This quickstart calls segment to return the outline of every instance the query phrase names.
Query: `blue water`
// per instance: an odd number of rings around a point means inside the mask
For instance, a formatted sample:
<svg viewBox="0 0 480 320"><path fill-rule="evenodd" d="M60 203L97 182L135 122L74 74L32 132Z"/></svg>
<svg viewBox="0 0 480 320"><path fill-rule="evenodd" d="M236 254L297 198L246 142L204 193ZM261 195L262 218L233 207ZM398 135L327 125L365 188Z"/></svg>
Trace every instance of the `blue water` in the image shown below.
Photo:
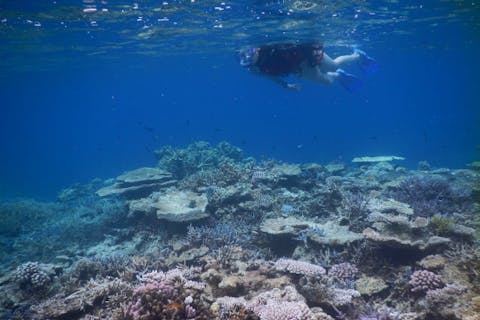
<svg viewBox="0 0 480 320"><path fill-rule="evenodd" d="M480 130L480 73L479 4L447 2L420 9L417 0L395 4L385 1L360 2L378 10L389 5L400 11L379 24L364 28L359 35L340 32L369 19L368 14L353 19L354 7L344 3L340 12L353 13L341 19L327 18L322 23L317 16L302 12L288 16L288 21L311 19L316 25L306 31L299 31L299 39L311 39L318 27L327 31L326 50L331 56L350 53L354 44L379 61L380 68L375 74L363 75L354 67L348 70L364 78L365 86L353 95L338 85L328 87L300 80L303 89L298 92L287 91L269 80L253 75L239 65L235 50L248 44L257 45L273 40L295 40L295 32L270 31L266 34L248 27L249 23L268 23L273 19L286 20L282 8L290 3L229 3L232 7L222 21L225 26L248 13L243 26L246 36L234 38L233 29L217 32L214 28L217 2L209 2L201 16L209 33L197 37L195 32L173 37L167 32L148 39L136 39L129 43L124 30L140 33L143 29L136 19L149 13L158 18L171 14L170 31L189 23L188 4L183 13L153 12L162 2L138 3L145 10L140 14L106 21L83 14L67 23L83 26L70 33L61 28L59 23L64 17L61 10L52 12L53 17L43 19L38 13L66 6L80 12L86 6L79 1L51 3L32 8L0 0L0 18L9 17L0 27L0 59L0 197L21 196L52 198L63 188L76 182L87 182L96 177L104 179L141 166L155 166L153 151L167 144L182 147L200 139L215 144L224 140L242 148L246 155L262 160L272 158L289 162L318 162L324 164L335 161L349 163L354 156L392 154L407 157L403 165L414 168L419 161L426 160L434 167L461 168L479 158ZM97 54L97 45L116 44L120 47ZM34 15L43 25L36 27L25 20ZM141 44L155 44L154 49L142 48ZM261 16L262 6L273 11ZM150 26L162 24L151 18ZM417 9L403 12L400 7ZM455 11L458 18L449 16ZM155 53L142 54L142 50Z"/></svg>

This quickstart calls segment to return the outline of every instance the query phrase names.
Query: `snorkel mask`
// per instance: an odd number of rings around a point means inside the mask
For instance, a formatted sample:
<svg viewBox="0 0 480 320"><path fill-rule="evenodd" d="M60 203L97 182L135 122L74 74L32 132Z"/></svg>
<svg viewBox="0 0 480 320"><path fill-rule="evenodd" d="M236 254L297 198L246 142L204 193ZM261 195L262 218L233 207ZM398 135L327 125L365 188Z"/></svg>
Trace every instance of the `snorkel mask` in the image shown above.
<svg viewBox="0 0 480 320"><path fill-rule="evenodd" d="M258 58L258 49L253 47L240 51L240 65L246 67L251 66L255 64Z"/></svg>

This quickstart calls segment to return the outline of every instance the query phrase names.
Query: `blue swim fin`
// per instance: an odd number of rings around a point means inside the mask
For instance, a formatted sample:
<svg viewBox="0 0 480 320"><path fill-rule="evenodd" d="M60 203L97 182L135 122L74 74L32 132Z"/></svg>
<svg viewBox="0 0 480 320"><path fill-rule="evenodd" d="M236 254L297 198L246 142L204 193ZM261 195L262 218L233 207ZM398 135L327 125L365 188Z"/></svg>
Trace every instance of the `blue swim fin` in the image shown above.
<svg viewBox="0 0 480 320"><path fill-rule="evenodd" d="M355 92L362 87L363 84L361 80L357 77L344 71L343 69L337 69L336 71L339 75L339 81L342 86L347 90L351 92Z"/></svg>
<svg viewBox="0 0 480 320"><path fill-rule="evenodd" d="M356 53L360 55L360 60L359 58L358 64L361 70L366 73L371 73L375 72L378 68L378 64L377 64L376 60L367 55L364 51L358 49L354 49L354 53Z"/></svg>

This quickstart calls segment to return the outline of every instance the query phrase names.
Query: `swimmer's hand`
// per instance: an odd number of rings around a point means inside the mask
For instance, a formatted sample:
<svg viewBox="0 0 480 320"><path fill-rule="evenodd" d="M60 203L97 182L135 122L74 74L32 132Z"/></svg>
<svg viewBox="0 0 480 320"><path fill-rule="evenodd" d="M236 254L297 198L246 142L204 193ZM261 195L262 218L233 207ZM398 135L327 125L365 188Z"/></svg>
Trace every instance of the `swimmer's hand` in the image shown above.
<svg viewBox="0 0 480 320"><path fill-rule="evenodd" d="M302 87L298 84L291 84L287 82L283 79L279 77L270 77L270 79L282 86L282 87L290 90L299 91L301 88Z"/></svg>
<svg viewBox="0 0 480 320"><path fill-rule="evenodd" d="M286 86L285 87L290 90L299 91L301 90L301 86L298 84L286 84Z"/></svg>

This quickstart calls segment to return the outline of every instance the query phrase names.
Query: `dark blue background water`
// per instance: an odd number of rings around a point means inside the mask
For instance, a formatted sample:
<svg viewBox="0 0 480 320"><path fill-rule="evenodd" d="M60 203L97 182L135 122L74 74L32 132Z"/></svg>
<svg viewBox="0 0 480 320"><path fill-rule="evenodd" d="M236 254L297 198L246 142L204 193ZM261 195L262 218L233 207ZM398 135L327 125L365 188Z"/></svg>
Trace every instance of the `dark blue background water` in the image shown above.
<svg viewBox="0 0 480 320"><path fill-rule="evenodd" d="M59 190L75 182L86 182L95 177L108 178L137 167L156 165L152 150L167 144L181 147L199 139L215 143L225 140L242 148L246 154L262 159L271 157L290 162L319 162L342 161L349 163L353 156L394 154L407 157L406 166L415 167L418 161L427 160L433 165L460 168L479 157L476 148L480 140L480 71L478 42L467 43L473 37L469 30L452 28L448 34L437 34L438 38L455 39L454 45L438 46L440 39L432 49L425 37L393 39L387 43L362 46L365 50L379 61L380 70L372 75L364 76L365 86L357 93L351 94L338 86L327 87L303 81L300 93L287 91L266 79L256 77L240 67L233 52L225 52L156 58L118 56L113 62L80 57L69 67L56 68L52 71L4 72L0 78L1 102L0 133L0 196L19 196L54 197ZM349 53L350 49L341 48L329 53ZM27 60L35 65L35 54ZM352 72L360 74L357 69L351 68Z"/></svg>

